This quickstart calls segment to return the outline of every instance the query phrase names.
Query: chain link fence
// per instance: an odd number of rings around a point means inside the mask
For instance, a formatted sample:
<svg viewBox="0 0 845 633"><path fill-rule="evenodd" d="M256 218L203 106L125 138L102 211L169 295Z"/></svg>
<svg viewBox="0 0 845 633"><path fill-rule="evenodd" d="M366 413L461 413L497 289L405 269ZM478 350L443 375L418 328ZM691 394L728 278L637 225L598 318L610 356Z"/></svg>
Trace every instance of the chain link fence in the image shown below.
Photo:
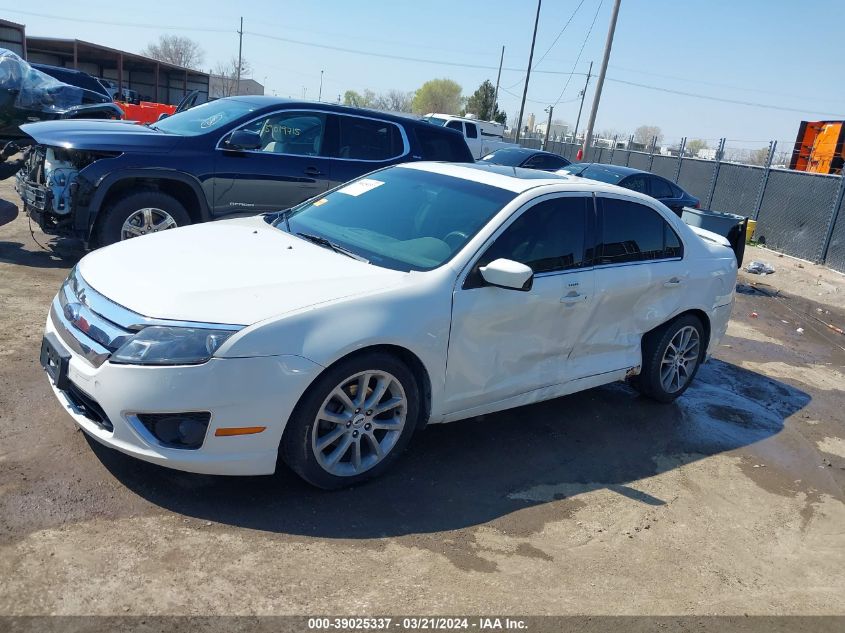
<svg viewBox="0 0 845 633"><path fill-rule="evenodd" d="M589 161L624 166L651 172L672 181L701 200L703 209L736 214L758 220L754 237L769 248L803 259L823 264L845 273L845 175L828 175L726 161L719 159L710 160L629 149L614 142L611 147L595 146L590 148ZM581 145L571 142L550 140L547 149L574 162ZM534 149L542 148L542 138L520 138L520 145Z"/></svg>

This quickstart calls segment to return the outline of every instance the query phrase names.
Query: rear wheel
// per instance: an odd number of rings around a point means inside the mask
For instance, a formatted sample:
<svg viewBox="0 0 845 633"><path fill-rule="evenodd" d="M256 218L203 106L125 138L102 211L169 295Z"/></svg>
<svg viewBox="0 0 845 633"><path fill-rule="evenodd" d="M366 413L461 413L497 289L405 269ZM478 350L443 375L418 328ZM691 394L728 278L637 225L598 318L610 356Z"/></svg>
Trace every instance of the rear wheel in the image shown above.
<svg viewBox="0 0 845 633"><path fill-rule="evenodd" d="M98 232L97 246L104 246L131 238L191 224L190 216L182 204L172 196L158 191L138 191L124 196L108 209Z"/></svg>
<svg viewBox="0 0 845 633"><path fill-rule="evenodd" d="M643 342L643 360L641 372L631 383L644 395L661 402L668 403L673 401L688 388L697 372L705 350L704 329L699 318L692 315L684 315L645 336Z"/></svg>
<svg viewBox="0 0 845 633"><path fill-rule="evenodd" d="M356 484L376 476L388 468L406 446L417 426L420 409L418 386L412 372L399 360L388 354L375 352L348 359L327 370L308 390L290 418L280 447L283 460L306 481L320 488L333 489Z"/></svg>

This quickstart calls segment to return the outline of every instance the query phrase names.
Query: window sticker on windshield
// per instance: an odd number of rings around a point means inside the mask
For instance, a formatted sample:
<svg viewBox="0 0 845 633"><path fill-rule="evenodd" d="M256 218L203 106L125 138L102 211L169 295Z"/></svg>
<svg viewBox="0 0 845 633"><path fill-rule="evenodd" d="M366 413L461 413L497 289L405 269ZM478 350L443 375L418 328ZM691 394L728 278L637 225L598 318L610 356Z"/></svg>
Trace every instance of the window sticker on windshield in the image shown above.
<svg viewBox="0 0 845 633"><path fill-rule="evenodd" d="M318 207L328 202L328 198L323 198L313 203L313 206Z"/></svg>
<svg viewBox="0 0 845 633"><path fill-rule="evenodd" d="M364 178L348 185L338 190L338 192L353 196L358 196L374 189L384 184L384 182L368 178Z"/></svg>
<svg viewBox="0 0 845 633"><path fill-rule="evenodd" d="M219 122L223 117L223 113L216 113L201 122L201 128L207 128L212 126Z"/></svg>

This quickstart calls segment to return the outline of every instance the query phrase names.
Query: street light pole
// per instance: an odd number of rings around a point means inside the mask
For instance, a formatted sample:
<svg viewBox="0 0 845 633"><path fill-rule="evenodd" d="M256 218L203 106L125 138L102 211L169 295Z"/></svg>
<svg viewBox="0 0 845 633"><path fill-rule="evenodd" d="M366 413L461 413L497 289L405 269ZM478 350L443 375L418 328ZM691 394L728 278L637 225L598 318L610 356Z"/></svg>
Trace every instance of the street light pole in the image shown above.
<svg viewBox="0 0 845 633"><path fill-rule="evenodd" d="M542 0L538 0L536 16L529 57L528 66L523 93L517 125L515 141L518 143L521 132L522 121L524 112L525 101L526 101L534 50L541 5Z"/></svg>
<svg viewBox="0 0 845 633"><path fill-rule="evenodd" d="M502 50L500 59L500 63L497 78L496 86L494 95L493 110L494 115L498 99L498 95L500 82L501 73L502 69L505 46L502 46Z"/></svg>
<svg viewBox="0 0 845 633"><path fill-rule="evenodd" d="M608 64L610 56L620 4L622 0L615 0L611 16L602 63L598 78L596 90L586 131L583 145L579 153L580 155L579 160L588 160L589 144L592 139L593 132Z"/></svg>
<svg viewBox="0 0 845 633"><path fill-rule="evenodd" d="M573 141L577 141L577 133L580 122L584 101L590 78L593 65L593 63L591 60L584 88L580 93L581 99L580 105L573 136Z"/></svg>
<svg viewBox="0 0 845 633"><path fill-rule="evenodd" d="M320 84L318 98L318 102L321 102L322 87L323 81L323 75L324 71L322 70L321 69L320 76Z"/></svg>
<svg viewBox="0 0 845 633"><path fill-rule="evenodd" d="M547 125L545 132L543 146L543 150L547 151L547 147L550 129L552 122L552 117L554 106L550 105L546 110L549 114L548 118Z"/></svg>

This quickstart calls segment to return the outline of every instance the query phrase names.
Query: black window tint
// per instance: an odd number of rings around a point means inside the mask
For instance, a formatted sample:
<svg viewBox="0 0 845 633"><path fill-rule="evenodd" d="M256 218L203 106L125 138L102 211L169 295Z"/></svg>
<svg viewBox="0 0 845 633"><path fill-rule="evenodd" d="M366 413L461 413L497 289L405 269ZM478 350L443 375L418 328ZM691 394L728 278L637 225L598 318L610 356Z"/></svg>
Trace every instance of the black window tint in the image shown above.
<svg viewBox="0 0 845 633"><path fill-rule="evenodd" d="M462 121L452 120L447 123L446 127L457 130L463 134L463 130Z"/></svg>
<svg viewBox="0 0 845 633"><path fill-rule="evenodd" d="M466 129L466 136L469 138L477 138L478 134L477 133L477 126L472 123L465 123Z"/></svg>
<svg viewBox="0 0 845 633"><path fill-rule="evenodd" d="M428 125L417 125L415 132L417 140L420 147L423 160L458 162L474 162L471 154L463 137L454 134L445 132L440 128Z"/></svg>
<svg viewBox="0 0 845 633"><path fill-rule="evenodd" d="M680 188L675 185L670 183L670 185L672 192L674 198L678 198L683 197L684 193Z"/></svg>
<svg viewBox="0 0 845 633"><path fill-rule="evenodd" d="M627 177L620 185L626 188L640 193L649 194L648 185L645 175L634 175Z"/></svg>
<svg viewBox="0 0 845 633"><path fill-rule="evenodd" d="M347 159L370 160L387 160L401 156L404 151L404 145L399 128L394 123L341 115L339 121L338 157Z"/></svg>
<svg viewBox="0 0 845 633"><path fill-rule="evenodd" d="M651 196L655 198L671 198L676 197L673 193L671 184L663 179L656 177L651 177Z"/></svg>
<svg viewBox="0 0 845 633"><path fill-rule="evenodd" d="M584 262L584 245L586 233L586 197L564 197L541 202L525 212L510 225L496 240L478 262L477 268L502 257L528 265L537 273L556 271L580 267Z"/></svg>
<svg viewBox="0 0 845 633"><path fill-rule="evenodd" d="M543 154L539 154L534 156L523 165L528 168L547 170L559 169L565 165L564 159L551 155Z"/></svg>
<svg viewBox="0 0 845 633"><path fill-rule="evenodd" d="M669 258L682 257L683 253L682 245L678 236L668 223L664 223L664 257Z"/></svg>
<svg viewBox="0 0 845 633"><path fill-rule="evenodd" d="M602 198L601 237L599 251L599 262L605 264L659 259L678 256L677 252L681 246L677 237L661 216L654 210L639 203L609 198ZM676 243L672 244L673 237Z"/></svg>

